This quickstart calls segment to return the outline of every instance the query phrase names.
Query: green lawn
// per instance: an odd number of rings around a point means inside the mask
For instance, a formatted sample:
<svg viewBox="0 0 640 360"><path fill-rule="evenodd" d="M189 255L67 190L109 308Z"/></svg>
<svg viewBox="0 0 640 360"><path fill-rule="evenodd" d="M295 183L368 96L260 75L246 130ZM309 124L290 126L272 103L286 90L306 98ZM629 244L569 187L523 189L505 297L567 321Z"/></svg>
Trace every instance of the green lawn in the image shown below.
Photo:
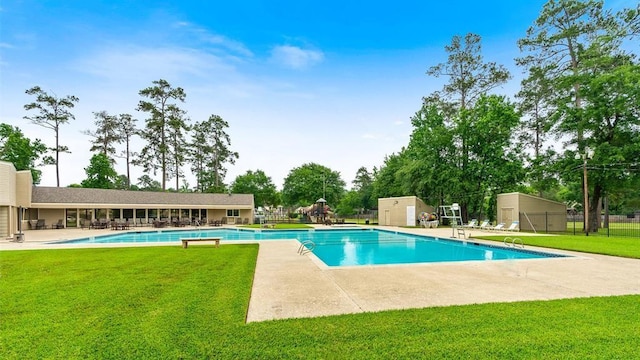
<svg viewBox="0 0 640 360"><path fill-rule="evenodd" d="M458 306L336 316L308 319L294 319L244 324L259 245L194 246L185 250L178 246L158 247L23 251L0 251L0 359L163 359L167 358L198 359L206 358L229 359L335 358L352 359L426 358L583 359L624 359L636 357L639 346L640 296L627 296L564 300Z"/></svg>
<svg viewBox="0 0 640 360"><path fill-rule="evenodd" d="M504 233L499 235L485 236L474 236L474 238L503 242L505 237L518 238L522 239L525 246L527 245L584 252L601 254L633 258L640 258L640 239L631 237L616 237L573 235L558 235L536 236L526 233Z"/></svg>

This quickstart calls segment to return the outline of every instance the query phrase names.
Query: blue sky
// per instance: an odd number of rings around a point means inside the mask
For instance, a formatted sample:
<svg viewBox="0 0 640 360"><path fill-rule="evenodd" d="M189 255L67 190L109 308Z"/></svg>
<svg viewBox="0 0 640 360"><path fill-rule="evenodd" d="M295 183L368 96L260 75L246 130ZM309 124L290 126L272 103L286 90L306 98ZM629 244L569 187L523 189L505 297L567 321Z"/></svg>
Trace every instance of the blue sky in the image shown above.
<svg viewBox="0 0 640 360"><path fill-rule="evenodd" d="M224 1L62 1L4 0L0 6L0 121L20 127L26 135L53 145L53 131L28 123L23 106L33 99L23 92L36 84L56 96L75 95L81 99L73 111L77 118L61 128L61 144L68 146L73 153L61 155L61 186L80 182L91 157L89 139L82 131L93 128L93 112L104 110L112 114L131 113L143 127L146 114L135 112L140 90L161 78L183 88L188 96L182 107L193 122L207 119L213 113L230 123L231 147L241 156L235 165L229 165L227 183L248 170L263 169L279 189L290 170L312 161L340 172L349 187L358 168L383 165L384 157L406 146L411 132L410 117L419 109L422 97L441 88L443 80L426 77L425 69L446 59L444 48L453 36L473 32L482 36L485 61L495 61L511 69L515 78L496 92L511 96L518 88L520 73L512 60L519 55L516 42L536 18L545 1L423 1ZM55 186L55 166L43 167L42 186ZM141 169L133 168L134 179L142 175ZM115 169L124 174L124 164L118 163ZM186 177L192 186L196 183L190 175ZM614 6L628 1L606 2ZM143 145L135 141L134 151Z"/></svg>

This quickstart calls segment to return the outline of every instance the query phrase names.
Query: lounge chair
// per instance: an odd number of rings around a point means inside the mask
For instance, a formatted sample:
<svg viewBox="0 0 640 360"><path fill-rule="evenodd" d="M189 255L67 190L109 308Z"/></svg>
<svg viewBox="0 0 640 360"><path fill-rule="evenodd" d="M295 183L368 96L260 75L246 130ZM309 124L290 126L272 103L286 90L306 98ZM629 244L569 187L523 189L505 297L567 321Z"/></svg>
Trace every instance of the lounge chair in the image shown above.
<svg viewBox="0 0 640 360"><path fill-rule="evenodd" d="M490 227L487 229L491 230L500 231L504 230L505 223L499 223L494 227Z"/></svg>
<svg viewBox="0 0 640 360"><path fill-rule="evenodd" d="M477 225L477 219L471 219L468 224L464 225L461 226L464 228L475 228Z"/></svg>
<svg viewBox="0 0 640 360"><path fill-rule="evenodd" d="M519 221L513 221L508 228L502 229L505 231L519 231Z"/></svg>
<svg viewBox="0 0 640 360"><path fill-rule="evenodd" d="M488 229L492 226L488 225L490 224L489 220L484 220L480 225L475 227L475 228L484 229Z"/></svg>

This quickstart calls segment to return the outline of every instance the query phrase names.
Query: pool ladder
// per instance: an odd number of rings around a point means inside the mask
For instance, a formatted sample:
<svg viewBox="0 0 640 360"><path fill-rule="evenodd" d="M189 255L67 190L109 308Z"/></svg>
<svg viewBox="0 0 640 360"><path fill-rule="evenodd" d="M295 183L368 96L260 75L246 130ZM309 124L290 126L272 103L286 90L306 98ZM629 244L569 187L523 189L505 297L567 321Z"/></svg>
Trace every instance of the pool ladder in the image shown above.
<svg viewBox="0 0 640 360"><path fill-rule="evenodd" d="M509 237L505 237L503 241L503 244L506 246L510 246L515 247L518 245L517 242L521 243L519 244L521 248L524 248L523 240L522 239L517 237L513 238ZM510 239L511 243L509 245L509 241Z"/></svg>
<svg viewBox="0 0 640 360"><path fill-rule="evenodd" d="M315 243L311 240L307 240L302 242L297 251L299 255L303 255L307 253L312 252L315 248Z"/></svg>

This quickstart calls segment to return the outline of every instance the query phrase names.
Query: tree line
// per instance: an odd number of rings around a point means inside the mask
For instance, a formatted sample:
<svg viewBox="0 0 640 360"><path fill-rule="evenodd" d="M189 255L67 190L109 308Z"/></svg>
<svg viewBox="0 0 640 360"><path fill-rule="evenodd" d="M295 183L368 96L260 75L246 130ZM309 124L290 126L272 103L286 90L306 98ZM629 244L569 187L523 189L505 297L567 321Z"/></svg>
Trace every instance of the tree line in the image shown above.
<svg viewBox="0 0 640 360"><path fill-rule="evenodd" d="M93 138L91 151L97 152L87 169L87 178L79 186L167 190L167 180L175 179L175 191L254 193L257 205L307 206L321 197L344 215L375 208L379 197L415 195L434 206L456 202L461 205L463 217L494 217L497 193L516 191L539 195L589 209L591 231L596 231L600 222L596 220L605 197L617 207L616 211L631 211L640 207L640 176L638 172L640 144L640 67L637 56L640 27L640 5L615 12L605 10L603 0L550 0L542 7L540 15L517 43L522 55L514 60L526 76L513 100L497 92L513 76L504 66L484 59L481 35L471 33L454 37L445 48L448 57L445 62L428 67L425 75L447 81L441 89L425 96L421 107L411 118L413 130L408 144L398 152L386 156L380 168L359 168L350 191L338 172L313 162L290 170L280 193L263 170L249 171L225 185L226 166L234 163L239 154L230 150L227 121L216 115L193 125L179 105L185 101L186 93L161 79L138 93L142 97L136 110L147 114L144 129L137 130L134 119L130 114L111 115L105 111L95 112L95 128L85 133ZM34 123L52 129L56 135L55 147L47 149L39 139L31 142L27 153L16 156L14 143L29 141L18 130L3 123L0 133L3 159L23 158L20 167L31 169L35 180L40 179L36 164L55 164L58 172L59 154L69 150L57 142L59 126L74 118L70 110L78 99L73 96L56 98L35 87L26 92L36 96L36 101L25 106L26 110L38 110L39 114L24 117ZM129 176L129 164L143 167L145 174L132 186ZM125 159L128 174L119 176L112 170L116 156ZM183 169L188 164L196 178L196 185L191 189L184 179ZM137 153L129 150L131 136L139 136L146 145ZM583 204L585 184L588 170L587 192L589 203ZM116 155L115 144L125 144L125 149ZM161 182L151 179L159 173Z"/></svg>

